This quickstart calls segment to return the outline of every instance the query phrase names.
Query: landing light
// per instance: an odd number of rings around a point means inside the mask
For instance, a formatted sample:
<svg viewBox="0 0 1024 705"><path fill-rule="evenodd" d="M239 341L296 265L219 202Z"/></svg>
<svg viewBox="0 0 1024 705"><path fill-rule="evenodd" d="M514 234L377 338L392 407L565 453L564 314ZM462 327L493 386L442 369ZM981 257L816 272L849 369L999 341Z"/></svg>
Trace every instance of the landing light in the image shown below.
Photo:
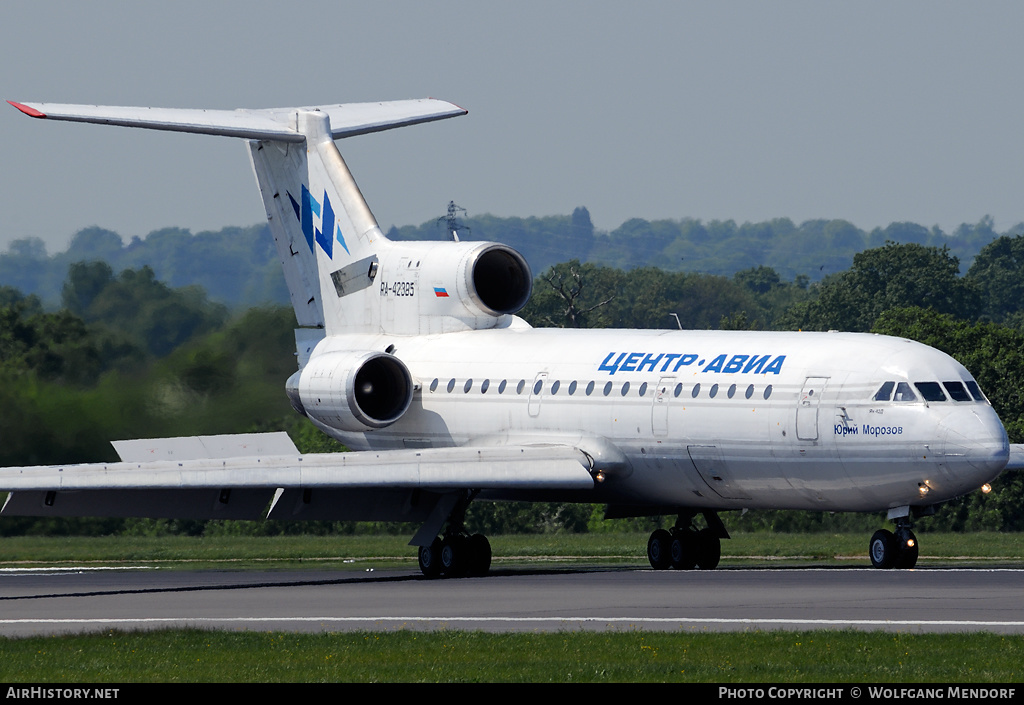
<svg viewBox="0 0 1024 705"><path fill-rule="evenodd" d="M916 543L915 539L911 539L906 540L906 545L909 549L909 547L914 547Z"/></svg>
<svg viewBox="0 0 1024 705"><path fill-rule="evenodd" d="M991 492L992 486L988 483L986 483L982 485L980 489L981 489L982 493L987 494Z"/></svg>
<svg viewBox="0 0 1024 705"><path fill-rule="evenodd" d="M930 489L927 484L921 483L919 485L919 492L921 496L927 495Z"/></svg>
<svg viewBox="0 0 1024 705"><path fill-rule="evenodd" d="M603 472L598 472L594 477L597 482L603 482L605 478Z"/></svg>

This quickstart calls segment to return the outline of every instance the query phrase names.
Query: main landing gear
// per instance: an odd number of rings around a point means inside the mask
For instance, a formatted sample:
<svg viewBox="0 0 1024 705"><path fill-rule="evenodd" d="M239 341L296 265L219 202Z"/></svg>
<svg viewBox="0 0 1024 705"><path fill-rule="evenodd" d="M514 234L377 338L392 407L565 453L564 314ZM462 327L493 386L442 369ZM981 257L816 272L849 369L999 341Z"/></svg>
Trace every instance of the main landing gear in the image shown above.
<svg viewBox="0 0 1024 705"><path fill-rule="evenodd" d="M869 553L871 561L873 567L886 569L893 568L907 569L915 567L918 557L918 545L916 537L912 531L908 520L897 521L897 525L895 533L885 529L876 531L871 538L869 545Z"/></svg>
<svg viewBox="0 0 1024 705"><path fill-rule="evenodd" d="M464 527L465 513L476 492L466 494L455 506L448 520L448 526L442 537L436 537L430 545L419 547L419 566L422 573L426 578L480 576L486 575L489 570L492 556L491 548L488 539L482 534L469 534Z"/></svg>
<svg viewBox="0 0 1024 705"><path fill-rule="evenodd" d="M482 576L488 572L492 556L490 543L483 534L469 534L461 529L447 534L443 538L437 537L430 546L419 547L419 566L423 575L428 578L449 577Z"/></svg>
<svg viewBox="0 0 1024 705"><path fill-rule="evenodd" d="M651 534L647 551L649 562L655 570L673 569L686 570L694 569L711 570L718 566L721 555L720 539L729 537L724 525L715 512L703 512L708 527L698 530L693 524L694 513L681 513L670 530L658 529Z"/></svg>

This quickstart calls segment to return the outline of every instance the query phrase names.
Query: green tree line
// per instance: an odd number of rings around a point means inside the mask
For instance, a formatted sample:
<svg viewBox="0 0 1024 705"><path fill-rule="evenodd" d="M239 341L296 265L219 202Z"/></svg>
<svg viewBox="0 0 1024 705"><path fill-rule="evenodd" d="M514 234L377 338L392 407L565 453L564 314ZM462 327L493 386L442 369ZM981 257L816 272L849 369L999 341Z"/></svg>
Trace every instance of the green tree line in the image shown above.
<svg viewBox="0 0 1024 705"><path fill-rule="evenodd" d="M0 466L115 460L109 441L115 439L287 429L303 453L341 449L290 410L282 384L295 368L292 311L284 306L257 307L234 313L194 285L170 286L146 266L117 270L106 262L72 262L60 287L62 307L49 311L38 296L0 286ZM675 328L699 328L870 331L913 338L948 352L967 366L982 385L1015 442L1024 443L1024 335L1024 236L1002 235L979 249L965 274L950 247L890 242L855 254L850 267L815 281L799 275L787 280L765 264L742 269L729 276L640 267L631 270L576 260L556 264L537 275L533 298L521 315L537 326ZM60 520L7 519L0 521L0 533L35 531L94 533L182 531L188 533L233 532L238 533L406 531L408 527L324 523L287 525L273 522L170 522L131 520ZM485 531L590 531L649 527L656 519L601 521L601 507L586 505L475 503L469 514L470 523ZM1023 530L1021 475L1005 473L988 496L976 494L944 506L927 525L933 528ZM732 527L784 530L840 530L879 523L879 517L755 511L727 519Z"/></svg>
<svg viewBox="0 0 1024 705"><path fill-rule="evenodd" d="M1014 236L1024 233L1024 222L998 234L989 215L972 224L962 224L951 231L905 222L865 231L844 220L811 219L798 224L785 217L756 223L697 219L657 220L631 219L609 232L595 228L586 207L578 207L569 215L524 218L483 215L462 219L461 238L502 242L522 252L536 275L567 259L566 252L581 262L627 270L652 266L670 272L700 273L731 277L737 272L767 266L787 282L802 278L812 283L849 268L857 252L882 246L887 241L947 248L968 268L980 250L1000 235ZM0 282L27 295L35 294L50 309L58 307L69 267L77 262L105 261L114 272L151 268L157 280L175 288L197 285L214 301L236 309L268 304L289 304L269 228L263 224L245 228L232 227L197 233L178 228L165 228L126 242L119 234L96 226L75 233L66 251L49 254L41 238L15 239L0 256ZM387 235L394 240L443 240L449 238L443 218L413 226L391 227Z"/></svg>

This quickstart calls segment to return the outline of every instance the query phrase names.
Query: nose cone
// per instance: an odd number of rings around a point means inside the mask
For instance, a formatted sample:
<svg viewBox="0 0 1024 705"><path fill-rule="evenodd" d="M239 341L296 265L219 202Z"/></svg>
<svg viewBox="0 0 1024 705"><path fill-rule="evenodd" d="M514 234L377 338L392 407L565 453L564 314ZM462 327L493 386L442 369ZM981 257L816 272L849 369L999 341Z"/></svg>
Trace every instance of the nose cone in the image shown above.
<svg viewBox="0 0 1024 705"><path fill-rule="evenodd" d="M989 406L973 405L954 410L940 422L940 429L945 438L944 451L948 465L960 481L972 489L992 480L1004 469L1008 462L1010 449L1006 432L994 411Z"/></svg>

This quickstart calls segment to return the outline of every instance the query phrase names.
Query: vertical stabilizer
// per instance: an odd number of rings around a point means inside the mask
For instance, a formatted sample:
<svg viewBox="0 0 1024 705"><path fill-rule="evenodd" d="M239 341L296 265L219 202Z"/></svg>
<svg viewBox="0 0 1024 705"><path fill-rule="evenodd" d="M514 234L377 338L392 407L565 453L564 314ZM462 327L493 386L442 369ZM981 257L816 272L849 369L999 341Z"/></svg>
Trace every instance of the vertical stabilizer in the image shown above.
<svg viewBox="0 0 1024 705"><path fill-rule="evenodd" d="M21 112L36 119L93 123L169 131L241 137L249 140L250 154L299 325L325 329L326 334L379 331L381 327L380 301L370 297L382 253L392 244L382 234L333 140L464 115L466 110L435 98L384 102L339 104L313 107L231 111L9 102Z"/></svg>
<svg viewBox="0 0 1024 705"><path fill-rule="evenodd" d="M347 332L371 332L380 329L380 302L372 287L382 252L391 245L380 229L334 141L329 116L323 112L301 111L296 113L296 127L306 140L297 144L269 140L249 142L252 162L300 325L324 327L328 335Z"/></svg>
<svg viewBox="0 0 1024 705"><path fill-rule="evenodd" d="M293 208L293 199L286 185L295 180L293 175L307 173L305 144L273 141L250 141L249 145L252 164L263 199L271 232L273 236L298 324L304 327L324 327L324 316L319 287L318 268L315 253L308 245L301 233L290 220L300 216Z"/></svg>

